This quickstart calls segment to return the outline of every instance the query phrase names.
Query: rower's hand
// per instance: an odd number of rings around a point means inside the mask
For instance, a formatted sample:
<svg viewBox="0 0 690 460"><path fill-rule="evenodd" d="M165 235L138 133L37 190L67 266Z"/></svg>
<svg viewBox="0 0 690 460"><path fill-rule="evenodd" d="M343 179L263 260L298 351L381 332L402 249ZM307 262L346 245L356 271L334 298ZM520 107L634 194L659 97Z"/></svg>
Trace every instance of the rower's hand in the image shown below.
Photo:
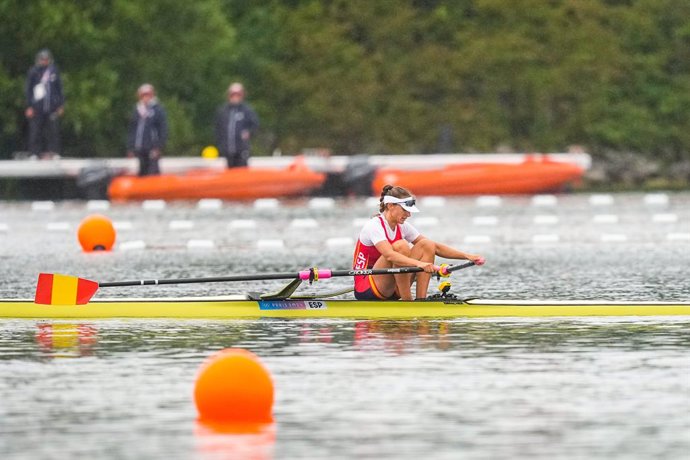
<svg viewBox="0 0 690 460"><path fill-rule="evenodd" d="M485 258L481 256L477 255L475 256L473 256L469 257L469 260L473 262L475 265L480 266L484 264L485 262Z"/></svg>
<svg viewBox="0 0 690 460"><path fill-rule="evenodd" d="M421 262L418 266L418 267L423 269L425 273L434 273L438 272L441 268L440 267L429 262Z"/></svg>

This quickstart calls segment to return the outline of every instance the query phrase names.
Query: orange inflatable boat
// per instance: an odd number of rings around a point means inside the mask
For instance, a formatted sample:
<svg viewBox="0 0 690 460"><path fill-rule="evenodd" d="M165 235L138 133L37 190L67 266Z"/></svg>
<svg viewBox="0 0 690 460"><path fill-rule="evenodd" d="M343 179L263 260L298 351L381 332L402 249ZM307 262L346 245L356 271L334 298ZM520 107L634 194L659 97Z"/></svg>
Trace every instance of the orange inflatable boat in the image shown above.
<svg viewBox="0 0 690 460"><path fill-rule="evenodd" d="M213 198L231 200L247 200L268 197L282 197L304 195L321 186L325 180L325 174L315 172L308 168L305 163L299 160L284 169L245 167L222 170L213 170L207 169L190 171L184 174L140 177L134 176L121 176L113 179L108 189L109 198L116 201L153 199L174 200Z"/></svg>
<svg viewBox="0 0 690 460"><path fill-rule="evenodd" d="M567 185L581 179L585 171L581 166L572 163L553 161L545 156L530 157L522 163L474 163L450 165L441 168L424 170L402 170L390 168L378 169L372 184L373 195L378 195L384 185L388 184L404 186L417 195L466 195L489 194L529 194L558 191Z"/></svg>

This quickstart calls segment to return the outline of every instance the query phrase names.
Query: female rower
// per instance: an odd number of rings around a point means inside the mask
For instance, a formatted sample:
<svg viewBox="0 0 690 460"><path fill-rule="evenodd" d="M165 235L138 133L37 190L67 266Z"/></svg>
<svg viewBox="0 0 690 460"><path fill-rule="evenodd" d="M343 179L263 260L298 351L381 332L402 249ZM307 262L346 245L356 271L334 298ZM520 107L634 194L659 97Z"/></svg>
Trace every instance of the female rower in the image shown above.
<svg viewBox="0 0 690 460"><path fill-rule="evenodd" d="M412 300L411 287L416 277L416 299L425 299L431 276L441 268L434 263L436 256L452 259L467 259L481 266L484 262L484 257L463 252L444 244L432 241L424 236L406 220L415 212L419 212L414 196L403 187L385 185L381 193L379 213L366 223L360 233L354 255L353 269L382 269L395 267L412 266L422 268L424 272L390 275L360 275L354 277L355 297L360 300L382 300L393 299Z"/></svg>

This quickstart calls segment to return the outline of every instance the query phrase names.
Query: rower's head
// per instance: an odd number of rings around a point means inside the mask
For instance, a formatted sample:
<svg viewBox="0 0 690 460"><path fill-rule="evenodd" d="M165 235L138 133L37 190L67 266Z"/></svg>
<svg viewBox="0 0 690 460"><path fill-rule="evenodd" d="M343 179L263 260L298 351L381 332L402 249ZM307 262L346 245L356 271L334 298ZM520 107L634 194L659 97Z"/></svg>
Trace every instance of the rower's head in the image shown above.
<svg viewBox="0 0 690 460"><path fill-rule="evenodd" d="M416 206L416 199L409 190L399 186L385 185L382 190L380 198L380 202L379 211L382 213L387 210L393 210L397 208L401 209L408 218L411 213L419 212L419 210Z"/></svg>

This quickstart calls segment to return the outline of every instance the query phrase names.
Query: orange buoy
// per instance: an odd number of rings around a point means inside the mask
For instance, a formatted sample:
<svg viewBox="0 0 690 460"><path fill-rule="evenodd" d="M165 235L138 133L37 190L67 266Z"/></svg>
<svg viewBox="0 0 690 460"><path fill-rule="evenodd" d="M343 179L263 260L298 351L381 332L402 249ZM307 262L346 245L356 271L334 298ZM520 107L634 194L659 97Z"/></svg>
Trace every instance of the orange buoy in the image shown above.
<svg viewBox="0 0 690 460"><path fill-rule="evenodd" d="M80 224L78 230L78 240L84 252L101 251L110 251L114 244L116 237L116 232L110 219L102 215L89 215Z"/></svg>
<svg viewBox="0 0 690 460"><path fill-rule="evenodd" d="M274 397L274 388L269 372L261 363L256 355L244 349L227 348L211 355L202 366L196 381L194 392L194 398L199 414L199 420L206 422L239 423L273 423L272 409Z"/></svg>

